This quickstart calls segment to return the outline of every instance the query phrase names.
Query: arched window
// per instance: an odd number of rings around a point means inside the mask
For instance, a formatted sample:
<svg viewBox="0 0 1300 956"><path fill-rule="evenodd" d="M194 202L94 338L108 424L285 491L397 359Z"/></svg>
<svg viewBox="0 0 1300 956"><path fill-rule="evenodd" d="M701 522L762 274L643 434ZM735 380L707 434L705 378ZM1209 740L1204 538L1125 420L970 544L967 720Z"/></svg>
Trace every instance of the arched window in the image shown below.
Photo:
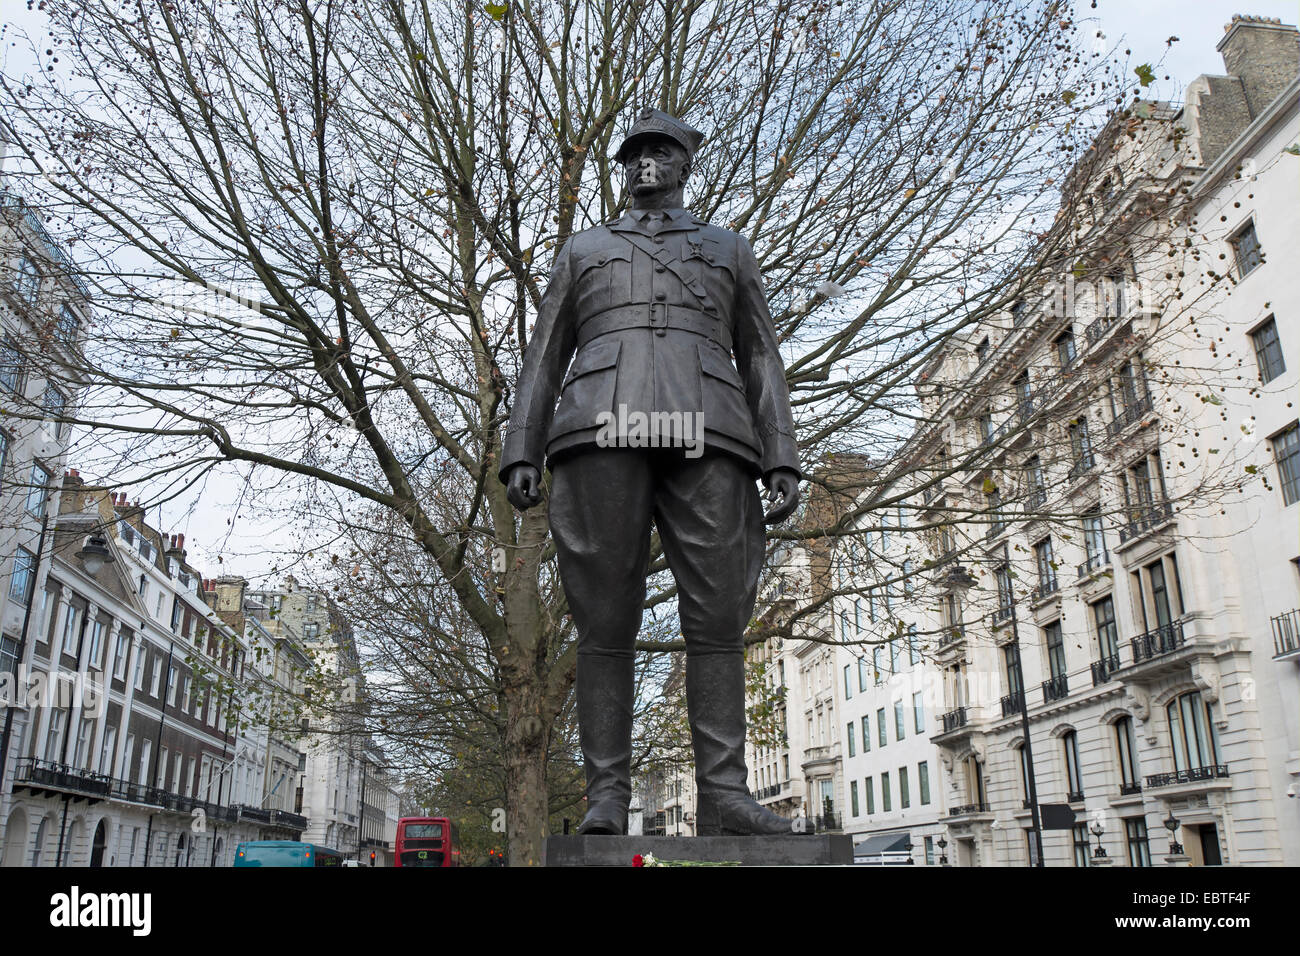
<svg viewBox="0 0 1300 956"><path fill-rule="evenodd" d="M1118 760L1120 769L1121 794L1132 794L1140 792L1141 788L1139 780L1139 765L1133 722L1132 718L1125 716L1114 724Z"/></svg>
<svg viewBox="0 0 1300 956"><path fill-rule="evenodd" d="M42 853L46 839L47 827L47 819L43 817L38 826L34 843L31 864L32 867L37 867L41 865Z"/></svg>
<svg viewBox="0 0 1300 956"><path fill-rule="evenodd" d="M1217 762L1217 743L1208 704L1204 703L1198 690L1179 695L1166 706L1175 768L1179 772L1215 766Z"/></svg>
<svg viewBox="0 0 1300 956"><path fill-rule="evenodd" d="M1083 791L1076 732L1071 730L1063 736L1063 746L1065 758L1066 774L1068 793L1067 799L1071 802L1076 802L1083 799Z"/></svg>

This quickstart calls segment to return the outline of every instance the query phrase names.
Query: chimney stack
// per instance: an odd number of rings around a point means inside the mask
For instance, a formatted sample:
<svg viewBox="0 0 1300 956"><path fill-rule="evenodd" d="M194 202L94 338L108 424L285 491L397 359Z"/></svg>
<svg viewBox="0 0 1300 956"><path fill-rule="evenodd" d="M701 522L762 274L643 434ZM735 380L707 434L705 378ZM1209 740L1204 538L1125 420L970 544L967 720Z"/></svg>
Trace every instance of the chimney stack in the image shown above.
<svg viewBox="0 0 1300 956"><path fill-rule="evenodd" d="M1234 15L1217 47L1222 56L1227 74L1240 79L1251 120L1260 116L1300 72L1300 33L1294 25L1285 25L1277 18Z"/></svg>

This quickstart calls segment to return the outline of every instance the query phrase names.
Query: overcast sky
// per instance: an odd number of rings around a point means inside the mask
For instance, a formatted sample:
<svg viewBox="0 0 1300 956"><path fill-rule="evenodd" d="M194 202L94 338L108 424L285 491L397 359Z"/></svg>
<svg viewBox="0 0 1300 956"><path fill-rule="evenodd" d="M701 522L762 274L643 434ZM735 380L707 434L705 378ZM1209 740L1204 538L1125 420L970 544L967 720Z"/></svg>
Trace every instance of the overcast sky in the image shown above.
<svg viewBox="0 0 1300 956"><path fill-rule="evenodd" d="M1076 15L1103 32L1108 50L1123 41L1120 54L1128 48L1130 64L1161 64L1156 72L1159 79L1150 93L1155 97L1180 101L1186 85L1201 74L1222 74L1223 62L1215 47L1234 13L1281 18L1282 23L1295 24L1300 18L1300 3L1290 0L1076 0ZM240 499L239 483L232 478L207 481L201 507L187 508L177 501L165 506L161 522L163 533L186 533L190 558L208 577L235 571L251 578L266 574L275 563L283 564L283 554L267 553L268 544L280 552L299 546L288 532L278 532L246 513L237 515L236 504ZM4 27L0 62L8 74L20 72L26 58L23 44L14 44L14 29L39 36L44 24L44 15L28 9L24 0L0 0ZM150 521L160 523L157 509L150 512ZM1176 36L1179 40L1169 45L1168 38Z"/></svg>

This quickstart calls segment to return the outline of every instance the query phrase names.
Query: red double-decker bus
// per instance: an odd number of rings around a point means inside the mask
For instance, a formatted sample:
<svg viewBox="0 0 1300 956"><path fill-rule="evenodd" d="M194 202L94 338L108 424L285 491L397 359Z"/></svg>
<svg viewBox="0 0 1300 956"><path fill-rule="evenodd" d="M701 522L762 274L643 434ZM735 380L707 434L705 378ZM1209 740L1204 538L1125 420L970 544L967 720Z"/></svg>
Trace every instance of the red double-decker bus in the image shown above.
<svg viewBox="0 0 1300 956"><path fill-rule="evenodd" d="M423 817L405 817L398 820L395 844L394 865L398 867L448 867L459 866L459 850L455 825L447 818Z"/></svg>

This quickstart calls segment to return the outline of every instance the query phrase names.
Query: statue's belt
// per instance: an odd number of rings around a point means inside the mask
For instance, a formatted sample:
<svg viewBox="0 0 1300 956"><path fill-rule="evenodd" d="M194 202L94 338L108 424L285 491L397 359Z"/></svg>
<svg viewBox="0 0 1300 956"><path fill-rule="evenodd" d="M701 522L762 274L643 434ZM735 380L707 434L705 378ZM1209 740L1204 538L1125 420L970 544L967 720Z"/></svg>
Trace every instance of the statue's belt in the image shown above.
<svg viewBox="0 0 1300 956"><path fill-rule="evenodd" d="M732 348L732 337L729 329L716 313L703 312L685 307L656 302L624 306L604 311L583 320L577 330L577 348L581 348L597 337L613 332L634 329L649 329L661 337L670 329L693 333L712 340L729 353Z"/></svg>

